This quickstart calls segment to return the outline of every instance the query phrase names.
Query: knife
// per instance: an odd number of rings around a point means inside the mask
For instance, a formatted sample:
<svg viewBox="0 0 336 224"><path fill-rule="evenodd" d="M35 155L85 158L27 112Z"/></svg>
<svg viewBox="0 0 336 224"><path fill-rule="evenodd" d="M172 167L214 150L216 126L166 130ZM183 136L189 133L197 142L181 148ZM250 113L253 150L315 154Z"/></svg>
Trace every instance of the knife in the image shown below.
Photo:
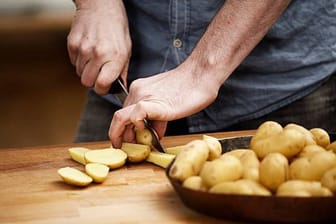
<svg viewBox="0 0 336 224"><path fill-rule="evenodd" d="M112 85L110 89L109 93L113 94L120 102L122 105L128 95L128 90L124 85L122 80L121 77L118 77L118 78ZM145 125L145 126L149 131L151 135L152 139L151 146L152 147L161 152L165 152L163 147L160 142L159 139L157 132L151 127L150 122L149 120L145 119L143 121Z"/></svg>

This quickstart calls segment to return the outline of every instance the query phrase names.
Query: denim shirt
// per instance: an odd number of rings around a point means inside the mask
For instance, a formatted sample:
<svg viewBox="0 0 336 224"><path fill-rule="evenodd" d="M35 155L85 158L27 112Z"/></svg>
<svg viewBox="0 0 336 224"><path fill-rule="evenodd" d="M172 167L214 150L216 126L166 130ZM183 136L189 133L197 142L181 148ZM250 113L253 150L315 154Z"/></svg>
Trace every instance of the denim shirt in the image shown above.
<svg viewBox="0 0 336 224"><path fill-rule="evenodd" d="M336 0L293 0L283 14L271 28L267 34L220 88L217 99L205 109L187 118L190 132L204 132L220 130L234 124L243 121L260 117L305 96L316 89L336 71ZM216 13L226 1L220 0L186 0L182 1L174 0L124 0L125 5L128 15L133 47L128 76L129 82L140 77L146 77L169 70L177 66L188 57ZM112 101L111 96L106 97Z"/></svg>

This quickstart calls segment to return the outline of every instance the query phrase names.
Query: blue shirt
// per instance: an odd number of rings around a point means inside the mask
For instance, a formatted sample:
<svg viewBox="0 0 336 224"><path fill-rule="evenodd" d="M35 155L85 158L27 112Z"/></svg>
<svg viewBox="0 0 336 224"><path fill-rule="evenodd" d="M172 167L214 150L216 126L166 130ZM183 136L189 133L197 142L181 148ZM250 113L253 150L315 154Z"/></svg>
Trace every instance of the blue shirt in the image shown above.
<svg viewBox="0 0 336 224"><path fill-rule="evenodd" d="M330 75L336 71L336 0L293 0L283 14L271 28L263 39L225 82L219 91L217 99L207 108L187 118L190 132L204 132L220 130L231 125L244 121L260 117L307 95L320 86ZM174 0L124 0L128 15L133 46L128 76L129 81L142 77L146 77L169 70L177 66L188 57L210 22L225 1L221 0L186 0L182 1ZM109 100L114 101L111 96L107 96Z"/></svg>

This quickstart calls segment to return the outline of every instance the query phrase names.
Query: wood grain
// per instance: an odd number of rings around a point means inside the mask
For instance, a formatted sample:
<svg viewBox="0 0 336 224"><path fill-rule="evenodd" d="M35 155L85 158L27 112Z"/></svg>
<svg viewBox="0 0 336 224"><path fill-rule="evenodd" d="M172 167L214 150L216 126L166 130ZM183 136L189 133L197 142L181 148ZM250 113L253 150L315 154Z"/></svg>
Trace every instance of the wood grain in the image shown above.
<svg viewBox="0 0 336 224"><path fill-rule="evenodd" d="M67 166L76 167L83 170L83 166L71 160L67 149L71 146L85 146L93 149L111 146L109 142L95 142L97 143L75 144L41 147L18 148L0 149L0 223L110 223L233 223L229 221L215 219L195 212L184 206L177 196L165 175L164 169L160 168L148 163L133 165L127 165L122 168L111 171L106 181L101 184L92 184L85 188L76 188L63 183L57 173L57 169ZM166 147L184 144L194 139L201 138L201 135L165 137L161 142ZM251 130L241 132L215 133L208 134L220 138L251 134Z"/></svg>

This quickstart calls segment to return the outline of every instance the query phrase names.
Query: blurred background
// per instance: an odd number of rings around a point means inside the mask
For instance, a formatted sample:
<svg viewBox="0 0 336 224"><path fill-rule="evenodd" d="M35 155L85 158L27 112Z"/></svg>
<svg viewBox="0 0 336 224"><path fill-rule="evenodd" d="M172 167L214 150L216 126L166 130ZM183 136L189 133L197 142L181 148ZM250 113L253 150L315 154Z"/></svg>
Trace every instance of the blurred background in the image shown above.
<svg viewBox="0 0 336 224"><path fill-rule="evenodd" d="M69 60L66 47L66 38L69 31L73 14L75 9L71 0L0 0L0 148L17 147L71 143L73 138L85 99L86 89L82 87L73 67Z"/></svg>

